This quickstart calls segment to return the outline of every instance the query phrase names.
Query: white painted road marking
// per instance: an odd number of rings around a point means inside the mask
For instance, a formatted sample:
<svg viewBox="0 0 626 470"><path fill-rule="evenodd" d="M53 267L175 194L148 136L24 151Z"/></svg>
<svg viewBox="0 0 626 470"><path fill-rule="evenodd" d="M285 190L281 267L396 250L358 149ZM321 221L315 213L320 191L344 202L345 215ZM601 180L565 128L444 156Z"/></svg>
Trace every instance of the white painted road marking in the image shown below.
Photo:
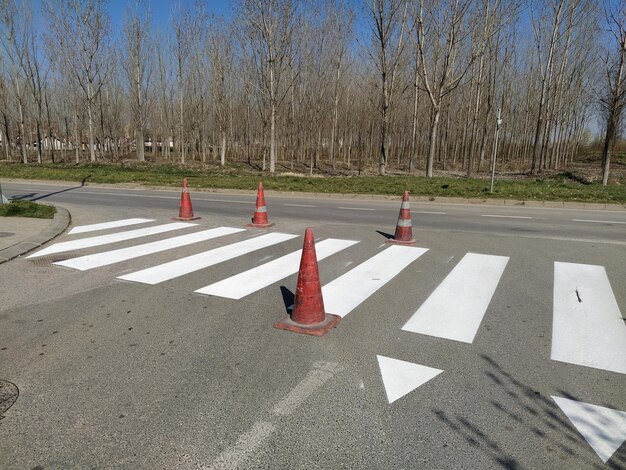
<svg viewBox="0 0 626 470"><path fill-rule="evenodd" d="M298 272L302 249L294 252L262 265L197 290L194 292L233 299L239 299L270 285ZM328 239L315 244L318 262L359 242L356 241L333 239Z"/></svg>
<svg viewBox="0 0 626 470"><path fill-rule="evenodd" d="M374 211L377 209L369 208L365 208L347 207L338 207L338 209L344 210L348 210L367 211Z"/></svg>
<svg viewBox="0 0 626 470"><path fill-rule="evenodd" d="M524 219L532 219L532 217L528 216L521 216L503 215L480 215L483 217L502 218Z"/></svg>
<svg viewBox="0 0 626 470"><path fill-rule="evenodd" d="M597 223L614 224L626 224L626 221L615 221L595 220L575 219L571 219L575 222Z"/></svg>
<svg viewBox="0 0 626 470"><path fill-rule="evenodd" d="M84 271L95 268L109 265L136 258L204 241L223 236L245 231L245 229L239 228L219 227L211 229L135 246L88 255L54 263L53 264L72 268Z"/></svg>
<svg viewBox="0 0 626 470"><path fill-rule="evenodd" d="M153 285L212 266L248 253L280 243L297 237L297 235L279 233L275 232L235 243L214 249L166 263L118 277L119 279L143 283Z"/></svg>
<svg viewBox="0 0 626 470"><path fill-rule="evenodd" d="M125 219L102 223L99 223L81 226L77 226L68 232L70 235L90 232L133 225L141 224L155 221L153 219L135 218L131 218L129 219Z"/></svg>
<svg viewBox="0 0 626 470"><path fill-rule="evenodd" d="M319 361L314 364L314 367L301 382L288 393L280 402L276 404L272 410L273 413L282 416L288 416L298 409L305 401L310 396L319 388L323 386L334 374L343 370L343 367L336 363Z"/></svg>
<svg viewBox="0 0 626 470"><path fill-rule="evenodd" d="M446 215L446 213L444 212L423 211L418 211L412 210L411 213L414 214L425 214L442 215Z"/></svg>
<svg viewBox="0 0 626 470"><path fill-rule="evenodd" d="M391 246L351 270L323 287L322 290L326 312L332 314L344 317L388 282L412 262L429 250L422 248L399 246Z"/></svg>
<svg viewBox="0 0 626 470"><path fill-rule="evenodd" d="M318 207L314 205L300 204L291 204L285 203L283 204L284 206L297 207L313 208Z"/></svg>
<svg viewBox="0 0 626 470"><path fill-rule="evenodd" d="M85 194L96 195L103 195L125 197L153 198L158 199L180 199L180 196L172 196L152 195L140 194L118 193L105 192L89 191L85 191ZM255 204L255 201L229 200L208 198L194 197L193 199L194 201L217 202L232 203L251 204Z"/></svg>
<svg viewBox="0 0 626 470"><path fill-rule="evenodd" d="M449 274L407 322L401 330L464 342L472 343L509 259L509 257L467 253Z"/></svg>
<svg viewBox="0 0 626 470"><path fill-rule="evenodd" d="M422 385L443 372L443 370L433 368L384 356L377 355L378 362L388 401L390 404Z"/></svg>
<svg viewBox="0 0 626 470"><path fill-rule="evenodd" d="M601 369L626 374L626 325L621 314L604 267L600 266L559 262L554 262L554 287L552 345L551 358L558 361Z"/></svg>
<svg viewBox="0 0 626 470"><path fill-rule="evenodd" d="M267 442L276 428L272 423L263 421L257 421L249 431L239 436L235 444L220 455L209 468L211 470L235 470L241 468L242 464L260 447L265 446ZM199 468L208 468L203 466Z"/></svg>
<svg viewBox="0 0 626 470"><path fill-rule="evenodd" d="M130 231L120 232L112 234L86 238L65 242L55 244L29 256L27 258L38 257L51 254L104 245L143 237L196 226L198 224L181 222L176 222L167 224L144 228Z"/></svg>
<svg viewBox="0 0 626 470"><path fill-rule="evenodd" d="M626 412L560 397L552 396L553 399L605 464L626 439Z"/></svg>

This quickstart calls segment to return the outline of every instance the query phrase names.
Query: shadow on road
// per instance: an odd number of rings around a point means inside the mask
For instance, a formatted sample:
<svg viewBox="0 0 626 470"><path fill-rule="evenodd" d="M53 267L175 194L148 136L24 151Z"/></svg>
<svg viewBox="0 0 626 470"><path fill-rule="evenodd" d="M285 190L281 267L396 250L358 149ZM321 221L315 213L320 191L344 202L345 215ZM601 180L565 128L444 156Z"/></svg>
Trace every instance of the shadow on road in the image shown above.
<svg viewBox="0 0 626 470"><path fill-rule="evenodd" d="M490 404L498 414L504 415L511 422L503 427L511 431L523 428L540 439L544 445L542 452L560 452L574 459L587 468L606 469L626 469L626 445L624 444L616 451L608 462L604 464L550 396L544 396L538 391L521 382L504 369L490 356L482 354L481 358L485 361L487 368L485 374L496 385L504 390L508 398L502 401L491 400ZM490 456L495 463L502 468L513 470L522 468L521 464L501 448L495 440L497 437L489 435L463 416L457 414L453 416L440 409L432 409L437 418L463 437L472 446L478 448ZM558 395L572 400L581 401L580 399L562 390L557 390ZM601 435L603 431L592 423L588 423Z"/></svg>
<svg viewBox="0 0 626 470"><path fill-rule="evenodd" d="M78 186L67 188L62 190L49 193L41 195L35 198L39 193L32 193L13 196L11 199L16 200L27 200L36 201L50 197L55 195L74 190L79 189L85 186L86 180L90 178L93 175L89 175L83 179L80 185Z"/></svg>

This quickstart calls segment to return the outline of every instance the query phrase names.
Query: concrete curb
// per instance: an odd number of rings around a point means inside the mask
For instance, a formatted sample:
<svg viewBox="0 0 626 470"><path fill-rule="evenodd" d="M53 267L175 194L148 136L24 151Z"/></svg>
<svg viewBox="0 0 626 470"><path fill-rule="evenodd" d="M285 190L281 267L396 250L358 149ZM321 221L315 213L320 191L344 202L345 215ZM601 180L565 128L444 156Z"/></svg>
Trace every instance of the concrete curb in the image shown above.
<svg viewBox="0 0 626 470"><path fill-rule="evenodd" d="M57 211L52 221L42 232L19 243L0 251L0 264L11 260L17 257L27 253L35 249L61 234L69 226L71 219L69 211L64 208L59 206L55 206Z"/></svg>

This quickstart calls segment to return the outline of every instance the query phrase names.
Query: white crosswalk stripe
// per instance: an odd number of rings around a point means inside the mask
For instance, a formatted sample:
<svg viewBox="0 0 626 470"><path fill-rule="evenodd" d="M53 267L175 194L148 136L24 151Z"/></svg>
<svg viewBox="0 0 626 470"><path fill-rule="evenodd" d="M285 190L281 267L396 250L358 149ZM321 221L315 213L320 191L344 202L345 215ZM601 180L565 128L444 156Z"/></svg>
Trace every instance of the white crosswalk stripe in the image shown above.
<svg viewBox="0 0 626 470"><path fill-rule="evenodd" d="M626 374L626 328L604 267L582 264L554 262L554 273L553 328L551 359L559 361Z"/></svg>
<svg viewBox="0 0 626 470"><path fill-rule="evenodd" d="M198 225L193 223L175 222L156 226L99 236L86 238L59 243L54 244L27 257L32 258L57 253L70 251L98 246L140 238L146 236L158 234L181 229L189 228Z"/></svg>
<svg viewBox="0 0 626 470"><path fill-rule="evenodd" d="M485 313L509 259L508 257L468 253L464 257L422 305L402 328L402 330L417 333L469 343L472 343Z"/></svg>
<svg viewBox="0 0 626 470"><path fill-rule="evenodd" d="M427 249L414 247L398 246L392 246L382 251L338 278L324 286L322 290L326 312L344 317L392 279L412 262L425 253Z"/></svg>
<svg viewBox="0 0 626 470"><path fill-rule="evenodd" d="M223 236L245 231L245 229L239 228L219 227L216 228L179 236L135 246L93 254L53 263L54 264L77 269L83 271L113 264L128 260L177 248Z"/></svg>
<svg viewBox="0 0 626 470"><path fill-rule="evenodd" d="M135 218L131 218L129 219L125 219L103 223L99 223L75 227L67 233L71 235L85 233L103 230L107 229L123 227L133 225L141 224L155 221L153 219Z"/></svg>
<svg viewBox="0 0 626 470"><path fill-rule="evenodd" d="M281 233L270 233L264 235L214 249L149 268L118 277L120 279L153 285L206 268L225 261L298 237L297 235Z"/></svg>
<svg viewBox="0 0 626 470"><path fill-rule="evenodd" d="M249 270L197 290L194 292L233 299L240 299L248 295L298 272L302 249L294 252ZM316 243L316 251L318 262L357 243L358 241L334 239L327 239Z"/></svg>

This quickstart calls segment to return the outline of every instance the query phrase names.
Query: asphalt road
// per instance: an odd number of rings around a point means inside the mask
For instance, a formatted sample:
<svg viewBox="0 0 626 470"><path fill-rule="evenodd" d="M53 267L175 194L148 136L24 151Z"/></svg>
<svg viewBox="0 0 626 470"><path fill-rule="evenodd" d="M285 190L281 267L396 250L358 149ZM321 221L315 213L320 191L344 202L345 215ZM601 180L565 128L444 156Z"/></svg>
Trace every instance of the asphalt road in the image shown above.
<svg viewBox="0 0 626 470"><path fill-rule="evenodd" d="M604 409L626 411L624 357L609 355L593 366L552 359L560 333L586 335L584 330L553 325L561 300L555 286L565 282L555 272L587 265L602 266L610 285L582 277L565 295L575 306L566 322L575 326L586 315L609 312L612 331L601 322L588 324L589 334L600 327L607 340L579 347L584 353L622 352L625 346L609 342L626 327L613 308L626 306L626 212L413 203L413 231L424 253L402 269L397 260L384 266L398 273L387 281L375 265L342 292L324 297L328 306L345 301L381 278L379 289L355 306L329 334L319 339L272 328L292 304L297 275L290 275L239 300L196 294L197 290L299 250L305 226L313 226L318 245L328 237L359 242L319 262L321 282L325 286L389 250L382 232L393 232L399 201L292 198L266 194L273 233L293 234L298 237L153 285L116 278L225 246L232 255L235 243L254 241L267 232L252 229L84 271L50 264L110 250L134 247L220 226L242 228L252 214L254 196L211 193L191 193L198 226L30 259L20 258L0 266L0 394L10 394L14 383L20 394L9 409L0 409L0 468L271 468L300 469L323 468L431 469L446 468L625 468L626 446L619 440L604 464L602 445L626 430L626 423ZM73 227L135 217L150 218L155 222L76 235L66 233L46 246L172 222L179 198L177 192L120 190L88 187L75 189L37 184L2 184L6 194L56 202L71 210ZM451 340L460 327L451 325L439 334L423 334L402 330L418 309L431 304L443 317L451 303L465 299L461 314L470 316L495 279L495 287L470 341ZM503 265L502 273L487 267L462 269L472 252ZM596 447L587 442L562 407L564 399L579 406L578 421ZM412 389L420 375L431 379Z"/></svg>

